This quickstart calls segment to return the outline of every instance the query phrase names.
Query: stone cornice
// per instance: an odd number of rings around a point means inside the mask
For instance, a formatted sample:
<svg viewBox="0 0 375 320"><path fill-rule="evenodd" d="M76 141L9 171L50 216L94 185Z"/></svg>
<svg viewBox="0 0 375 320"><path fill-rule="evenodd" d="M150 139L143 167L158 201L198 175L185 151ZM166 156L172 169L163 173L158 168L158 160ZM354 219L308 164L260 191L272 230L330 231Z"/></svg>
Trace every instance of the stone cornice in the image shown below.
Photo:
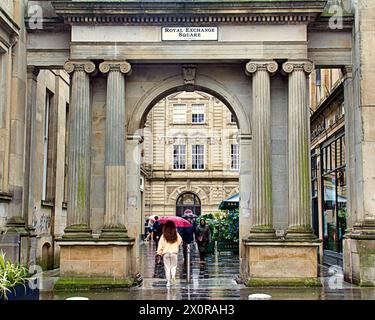
<svg viewBox="0 0 375 320"><path fill-rule="evenodd" d="M57 15L64 17L65 21L72 24L144 24L150 24L154 25L165 24L213 24L217 23L224 24L260 24L264 23L271 24L299 23L307 24L316 19L324 10L326 0L266 1L209 1L149 1L132 1L120 2L98 1L76 1L56 0L52 2Z"/></svg>
<svg viewBox="0 0 375 320"><path fill-rule="evenodd" d="M0 27L6 30L6 32L10 35L14 36L18 36L20 29L20 28L14 20L1 8L0 9Z"/></svg>

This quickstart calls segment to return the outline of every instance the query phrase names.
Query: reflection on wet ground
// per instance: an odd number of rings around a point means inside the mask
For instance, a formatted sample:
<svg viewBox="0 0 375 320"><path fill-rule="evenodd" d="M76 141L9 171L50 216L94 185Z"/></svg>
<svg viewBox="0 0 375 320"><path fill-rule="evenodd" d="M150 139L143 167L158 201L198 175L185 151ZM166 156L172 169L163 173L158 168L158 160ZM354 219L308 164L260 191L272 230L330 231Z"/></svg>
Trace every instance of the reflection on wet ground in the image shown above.
<svg viewBox="0 0 375 320"><path fill-rule="evenodd" d="M166 288L166 282L163 268L155 268L155 255L156 247L153 242L141 243L141 273L144 279L142 287L126 290L117 290L82 292L41 292L41 299L65 299L72 296L83 296L91 299L116 300L150 300L154 299L161 300L219 300L248 299L249 294L256 293L265 293L271 295L272 299L283 300L289 299L314 300L340 300L375 299L375 288L362 288L346 283L336 289L329 289L330 280L327 269L321 269L323 287L319 288L248 288L241 284L237 284L234 279L239 273L239 255L231 252L222 252L207 256L205 266L200 266L197 249L193 246L191 256L191 283L186 283L186 271L184 267L182 251L180 251L178 263L177 283L170 288Z"/></svg>

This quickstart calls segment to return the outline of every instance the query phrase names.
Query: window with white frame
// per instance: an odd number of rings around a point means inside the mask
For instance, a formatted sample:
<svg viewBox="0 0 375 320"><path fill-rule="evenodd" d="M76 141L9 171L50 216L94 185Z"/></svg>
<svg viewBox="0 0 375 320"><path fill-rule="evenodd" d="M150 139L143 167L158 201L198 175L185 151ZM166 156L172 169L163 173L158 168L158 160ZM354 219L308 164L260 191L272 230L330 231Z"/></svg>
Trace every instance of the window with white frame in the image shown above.
<svg viewBox="0 0 375 320"><path fill-rule="evenodd" d="M192 169L195 170L203 170L204 168L204 145L192 145Z"/></svg>
<svg viewBox="0 0 375 320"><path fill-rule="evenodd" d="M173 169L176 170L182 170L186 169L186 146L184 145L174 145L173 148Z"/></svg>
<svg viewBox="0 0 375 320"><path fill-rule="evenodd" d="M49 91L46 92L45 101L45 112L44 133L44 140L43 161L43 183L42 196L42 200L47 200L47 188L48 168L48 154L49 148L48 150L49 142L49 134L50 116L50 112L51 104L53 96Z"/></svg>
<svg viewBox="0 0 375 320"><path fill-rule="evenodd" d="M231 169L236 170L240 169L239 168L239 145L237 144L231 144Z"/></svg>
<svg viewBox="0 0 375 320"><path fill-rule="evenodd" d="M186 123L187 108L186 104L174 104L173 107L173 123L177 124L181 124Z"/></svg>
<svg viewBox="0 0 375 320"><path fill-rule="evenodd" d="M205 108L204 104L193 104L191 108L192 110L192 123L204 123L205 119Z"/></svg>

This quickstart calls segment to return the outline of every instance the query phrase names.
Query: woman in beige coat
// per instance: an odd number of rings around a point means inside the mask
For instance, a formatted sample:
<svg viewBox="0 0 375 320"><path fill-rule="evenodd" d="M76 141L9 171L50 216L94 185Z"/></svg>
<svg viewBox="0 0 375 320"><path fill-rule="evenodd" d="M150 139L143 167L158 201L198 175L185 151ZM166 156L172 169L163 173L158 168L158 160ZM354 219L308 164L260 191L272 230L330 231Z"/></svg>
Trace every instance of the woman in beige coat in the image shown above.
<svg viewBox="0 0 375 320"><path fill-rule="evenodd" d="M163 260L167 282L167 287L171 286L171 279L174 284L176 282L176 278L177 262L179 247L182 242L182 238L178 233L175 225L173 221L167 221L163 227L163 233L160 238L157 251L157 255L163 256Z"/></svg>

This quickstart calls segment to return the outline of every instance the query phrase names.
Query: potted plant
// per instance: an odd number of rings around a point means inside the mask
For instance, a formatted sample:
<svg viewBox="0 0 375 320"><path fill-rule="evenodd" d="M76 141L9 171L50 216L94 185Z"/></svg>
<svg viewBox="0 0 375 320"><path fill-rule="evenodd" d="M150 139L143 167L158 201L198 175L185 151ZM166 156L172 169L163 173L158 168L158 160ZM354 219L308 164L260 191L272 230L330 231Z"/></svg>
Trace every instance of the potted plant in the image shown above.
<svg viewBox="0 0 375 320"><path fill-rule="evenodd" d="M6 261L5 254L1 250L0 255L0 300L39 300L39 289L32 289L29 283L31 275L29 273L26 267Z"/></svg>

